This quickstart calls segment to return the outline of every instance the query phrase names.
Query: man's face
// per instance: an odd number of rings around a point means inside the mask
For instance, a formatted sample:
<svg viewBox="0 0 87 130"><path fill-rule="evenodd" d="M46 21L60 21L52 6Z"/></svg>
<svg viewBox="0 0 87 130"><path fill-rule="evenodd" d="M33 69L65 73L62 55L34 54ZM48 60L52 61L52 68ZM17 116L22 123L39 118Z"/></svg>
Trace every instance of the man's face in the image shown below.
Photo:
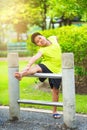
<svg viewBox="0 0 87 130"><path fill-rule="evenodd" d="M41 35L37 35L34 40L36 44L36 45L41 46L46 46L47 42L47 39L43 36Z"/></svg>

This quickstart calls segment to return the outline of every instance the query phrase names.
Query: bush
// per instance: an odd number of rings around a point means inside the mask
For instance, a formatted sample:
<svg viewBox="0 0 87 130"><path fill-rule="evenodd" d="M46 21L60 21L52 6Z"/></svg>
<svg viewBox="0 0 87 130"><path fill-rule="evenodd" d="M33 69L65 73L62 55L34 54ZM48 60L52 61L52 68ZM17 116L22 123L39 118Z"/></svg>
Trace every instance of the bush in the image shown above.
<svg viewBox="0 0 87 130"><path fill-rule="evenodd" d="M7 57L7 51L0 51L0 57Z"/></svg>

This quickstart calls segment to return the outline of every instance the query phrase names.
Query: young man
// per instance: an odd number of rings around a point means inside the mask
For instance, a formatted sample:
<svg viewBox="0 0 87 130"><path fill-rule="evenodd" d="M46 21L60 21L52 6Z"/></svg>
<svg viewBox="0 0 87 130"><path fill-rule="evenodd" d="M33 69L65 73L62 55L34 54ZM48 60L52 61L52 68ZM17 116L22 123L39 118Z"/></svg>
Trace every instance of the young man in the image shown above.
<svg viewBox="0 0 87 130"><path fill-rule="evenodd" d="M40 47L40 48L36 55L35 55L30 59L28 64L23 71L19 72L17 72L15 73L15 77L19 80L20 80L25 76L34 74L38 72L43 73L55 73L60 74L62 72L61 61L61 49L57 41L57 40L56 36L51 36L47 39L42 35L40 33L36 32L37 33L32 34L31 39L32 42L36 45ZM59 87L61 83L61 79L55 79L49 78L49 83L52 90L52 100L53 102L57 102L59 99ZM60 118L60 114L57 113L57 108L55 105L53 108L53 117L56 118ZM40 58L42 58L40 64L32 65ZM46 78L39 78L39 79L42 83Z"/></svg>

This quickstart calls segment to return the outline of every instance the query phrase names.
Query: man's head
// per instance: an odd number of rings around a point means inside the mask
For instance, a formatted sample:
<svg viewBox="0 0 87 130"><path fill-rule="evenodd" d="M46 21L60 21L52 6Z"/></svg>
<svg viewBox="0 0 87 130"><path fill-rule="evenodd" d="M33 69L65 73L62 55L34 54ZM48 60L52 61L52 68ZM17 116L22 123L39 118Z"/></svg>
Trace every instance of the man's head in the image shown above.
<svg viewBox="0 0 87 130"><path fill-rule="evenodd" d="M33 33L31 37L31 41L38 46L46 46L48 40L41 34L38 32L34 32L36 33Z"/></svg>
<svg viewBox="0 0 87 130"><path fill-rule="evenodd" d="M34 44L35 42L35 37L42 34L38 33L40 32L36 32L32 34L31 36L31 40Z"/></svg>

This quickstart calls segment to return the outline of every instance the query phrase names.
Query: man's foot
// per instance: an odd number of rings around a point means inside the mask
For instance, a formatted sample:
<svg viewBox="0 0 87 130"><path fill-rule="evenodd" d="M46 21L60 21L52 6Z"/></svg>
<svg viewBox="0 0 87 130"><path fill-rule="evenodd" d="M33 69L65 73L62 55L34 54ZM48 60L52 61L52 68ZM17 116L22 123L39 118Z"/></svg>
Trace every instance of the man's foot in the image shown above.
<svg viewBox="0 0 87 130"><path fill-rule="evenodd" d="M61 118L61 115L57 113L54 113L53 116L53 118L57 119Z"/></svg>
<svg viewBox="0 0 87 130"><path fill-rule="evenodd" d="M16 79L20 80L22 79L22 74L18 72L16 72L14 76L16 77L14 78L18 78Z"/></svg>

